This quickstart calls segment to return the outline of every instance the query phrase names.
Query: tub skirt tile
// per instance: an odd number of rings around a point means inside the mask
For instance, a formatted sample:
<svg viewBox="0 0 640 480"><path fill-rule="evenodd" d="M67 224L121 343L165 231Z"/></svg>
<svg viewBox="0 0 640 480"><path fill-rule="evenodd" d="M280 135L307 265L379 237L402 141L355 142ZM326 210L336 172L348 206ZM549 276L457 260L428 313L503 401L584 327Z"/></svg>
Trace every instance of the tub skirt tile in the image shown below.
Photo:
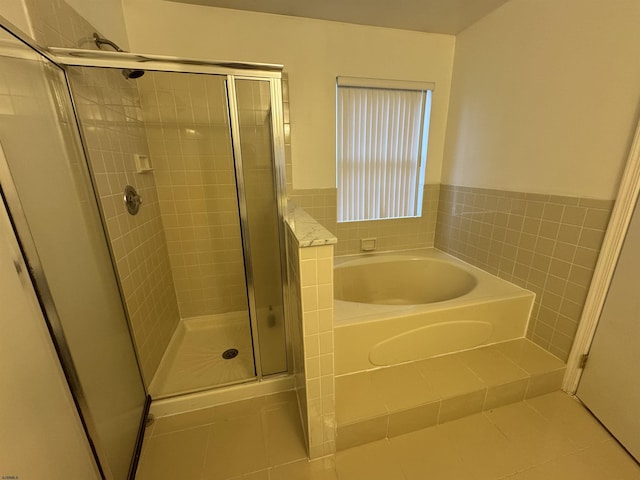
<svg viewBox="0 0 640 480"><path fill-rule="evenodd" d="M525 394L527 390L529 379L521 379L501 385L489 387L485 401L484 410L489 410L524 400Z"/></svg>
<svg viewBox="0 0 640 480"><path fill-rule="evenodd" d="M563 379L565 372L565 368L561 368L547 373L531 376L525 397L527 399L553 392L561 389Z"/></svg>
<svg viewBox="0 0 640 480"><path fill-rule="evenodd" d="M341 450L387 437L391 438L493 409L558 390L561 386L565 368L555 368L559 361L545 352L539 352L536 347L524 338L513 341L484 347L479 350L459 352L451 355L372 371L367 371L336 377L336 394L338 418L337 449ZM429 395L424 396L425 388Z"/></svg>
<svg viewBox="0 0 640 480"><path fill-rule="evenodd" d="M436 425L440 408L440 401L435 402L404 410L390 413L388 424L388 436L389 438Z"/></svg>
<svg viewBox="0 0 640 480"><path fill-rule="evenodd" d="M388 425L388 416L384 415L355 423L344 425L339 425L337 431L336 447L338 451L361 445L386 438Z"/></svg>
<svg viewBox="0 0 640 480"><path fill-rule="evenodd" d="M441 398L449 398L474 392L485 387L485 385L475 373L456 355L446 355L417 362L416 365L421 374L435 390Z"/></svg>
<svg viewBox="0 0 640 480"><path fill-rule="evenodd" d="M424 378L414 364L399 365L389 368L384 368L370 372L370 378L376 392L375 395L381 398L389 412L402 411L416 406L434 402L440 398L434 388Z"/></svg>
<svg viewBox="0 0 640 480"><path fill-rule="evenodd" d="M337 418L338 424L351 424L359 421L382 416L387 414L387 410L378 392L374 387L369 372L365 372L356 374L336 377L335 382L336 397L338 400L336 407Z"/></svg>
<svg viewBox="0 0 640 480"><path fill-rule="evenodd" d="M467 394L442 400L439 414L438 423L443 423L478 413L482 412L487 390L486 388L481 390Z"/></svg>

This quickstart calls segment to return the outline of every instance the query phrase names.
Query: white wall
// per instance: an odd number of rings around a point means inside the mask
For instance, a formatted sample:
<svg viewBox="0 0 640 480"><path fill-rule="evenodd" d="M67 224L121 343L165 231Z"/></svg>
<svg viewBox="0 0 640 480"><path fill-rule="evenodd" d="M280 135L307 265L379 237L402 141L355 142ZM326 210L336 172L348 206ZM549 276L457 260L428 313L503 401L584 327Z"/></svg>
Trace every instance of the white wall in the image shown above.
<svg viewBox="0 0 640 480"><path fill-rule="evenodd" d="M614 198L621 170L625 162L636 122L640 95L640 2L632 0L512 0L460 34L456 40L456 52L442 182L458 185L582 196L607 199Z"/></svg>
<svg viewBox="0 0 640 480"><path fill-rule="evenodd" d="M197 6L154 0L127 0L124 5L127 29L132 51L202 58L284 64L290 80L293 175L294 188L322 188L335 187L335 77L339 75L432 81L436 82L433 107L427 175L428 183L438 183L440 179L455 37L447 35L429 34L316 20Z"/></svg>

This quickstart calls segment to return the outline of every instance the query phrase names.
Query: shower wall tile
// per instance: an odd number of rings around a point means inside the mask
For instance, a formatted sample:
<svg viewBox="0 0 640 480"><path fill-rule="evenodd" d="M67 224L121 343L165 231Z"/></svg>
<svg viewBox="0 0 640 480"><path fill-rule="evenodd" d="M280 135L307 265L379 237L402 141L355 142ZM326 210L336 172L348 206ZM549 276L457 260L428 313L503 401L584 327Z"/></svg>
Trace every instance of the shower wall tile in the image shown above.
<svg viewBox="0 0 640 480"><path fill-rule="evenodd" d="M335 385L333 321L333 245L300 248L292 232L288 228L288 262L289 284L291 288L291 310L296 310L290 318L292 330L292 341L294 345L294 370L296 374L299 399L305 425L305 431L310 459L335 453L336 440Z"/></svg>
<svg viewBox="0 0 640 480"><path fill-rule="evenodd" d="M440 249L498 276L537 293L527 337L563 360L567 359L573 342L613 205L613 201L563 196L441 185L435 245Z"/></svg>
<svg viewBox="0 0 640 480"><path fill-rule="evenodd" d="M92 40L92 36L96 29L63 0L23 0L33 31L35 40L43 46L96 49L96 45Z"/></svg>
<svg viewBox="0 0 640 480"><path fill-rule="evenodd" d="M361 253L360 242L362 238L377 238L376 251L390 251L433 247L435 238L440 186L436 184L428 184L424 186L422 217L399 219L337 223L337 189L317 189L295 190L290 193L289 198L302 208L326 228L338 237L338 243L335 250L336 255L348 255Z"/></svg>
<svg viewBox="0 0 640 480"><path fill-rule="evenodd" d="M169 255L180 313L183 318L248 309L236 189L224 77L156 72L138 79L142 110L157 187L160 210L166 234Z"/></svg>
<svg viewBox="0 0 640 480"><path fill-rule="evenodd" d="M135 173L133 154L149 154L141 113L137 84L124 79L119 70L75 68L68 71L86 143L88 156L108 236L145 381L149 385L179 319L177 304L156 192L153 174L139 175ZM47 46L96 48L90 37L97 30L62 0L25 0L37 42ZM134 185L145 201L139 213L136 217L127 214L121 198L126 184Z"/></svg>

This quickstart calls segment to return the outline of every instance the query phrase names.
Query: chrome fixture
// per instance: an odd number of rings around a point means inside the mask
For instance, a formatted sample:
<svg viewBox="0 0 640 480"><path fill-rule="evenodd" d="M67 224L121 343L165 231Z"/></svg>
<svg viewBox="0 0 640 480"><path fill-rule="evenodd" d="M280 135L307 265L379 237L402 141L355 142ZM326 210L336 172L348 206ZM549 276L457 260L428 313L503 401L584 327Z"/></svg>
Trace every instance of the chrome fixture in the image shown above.
<svg viewBox="0 0 640 480"><path fill-rule="evenodd" d="M127 210L130 215L135 215L137 214L142 203L142 197L139 195L134 187L130 185L127 185L124 190L124 202L126 206Z"/></svg>
<svg viewBox="0 0 640 480"><path fill-rule="evenodd" d="M96 45L100 50L103 45L107 45L112 47L115 51L120 52L125 52L114 42L108 39L102 37L97 33L94 32L93 37ZM123 76L128 79L135 79L139 78L144 75L145 72L142 70L124 68L122 71Z"/></svg>

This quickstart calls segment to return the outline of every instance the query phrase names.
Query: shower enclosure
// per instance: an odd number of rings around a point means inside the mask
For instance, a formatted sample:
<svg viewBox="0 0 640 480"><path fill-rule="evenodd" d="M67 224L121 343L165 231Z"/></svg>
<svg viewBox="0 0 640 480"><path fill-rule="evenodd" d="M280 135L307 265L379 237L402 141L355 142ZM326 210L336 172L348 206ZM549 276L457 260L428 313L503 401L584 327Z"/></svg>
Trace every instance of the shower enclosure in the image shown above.
<svg viewBox="0 0 640 480"><path fill-rule="evenodd" d="M122 479L132 474L150 398L165 398L288 374L289 345L283 298L284 156L281 67L270 65L228 64L133 54L51 48L46 51L3 30L0 34L0 179L1 194L9 208L90 443L104 477Z"/></svg>
<svg viewBox="0 0 640 480"><path fill-rule="evenodd" d="M287 372L287 346L283 309L280 238L284 203L279 191L284 180L276 156L280 151L281 118L274 115L281 101L280 80L271 72L251 75L251 70L237 74L150 71L145 64L134 67L145 75L133 80L121 74L121 68L76 66L68 68L68 75L87 149L90 164L143 371L151 395L158 399ZM121 201L127 184L143 199L138 211L133 216Z"/></svg>

